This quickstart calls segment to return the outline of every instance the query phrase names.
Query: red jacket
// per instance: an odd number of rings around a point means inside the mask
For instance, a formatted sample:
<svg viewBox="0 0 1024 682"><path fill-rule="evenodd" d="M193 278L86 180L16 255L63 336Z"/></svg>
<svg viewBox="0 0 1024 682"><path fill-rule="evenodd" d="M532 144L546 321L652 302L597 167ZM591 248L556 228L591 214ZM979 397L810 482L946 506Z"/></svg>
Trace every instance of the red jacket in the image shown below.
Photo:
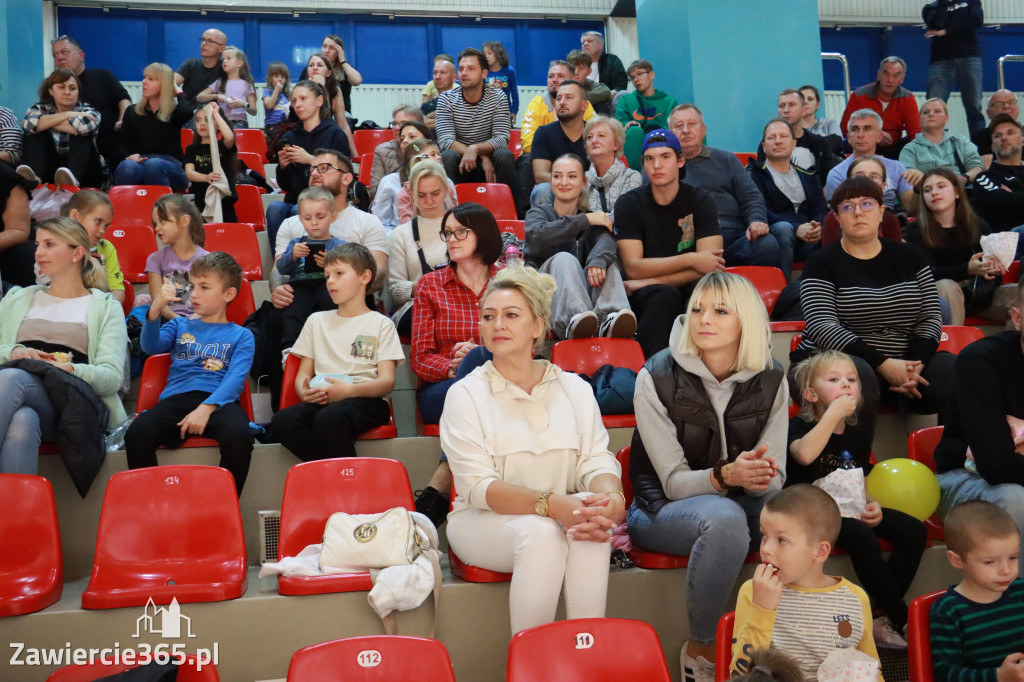
<svg viewBox="0 0 1024 682"><path fill-rule="evenodd" d="M894 144L902 138L902 131L906 131L909 138L914 139L921 130L918 105L912 92L901 86L897 89L887 107L883 110L882 103L877 96L878 83L874 82L856 89L851 95L840 123L842 133L846 135L849 118L855 111L866 108L873 110L883 118L883 132L889 133Z"/></svg>

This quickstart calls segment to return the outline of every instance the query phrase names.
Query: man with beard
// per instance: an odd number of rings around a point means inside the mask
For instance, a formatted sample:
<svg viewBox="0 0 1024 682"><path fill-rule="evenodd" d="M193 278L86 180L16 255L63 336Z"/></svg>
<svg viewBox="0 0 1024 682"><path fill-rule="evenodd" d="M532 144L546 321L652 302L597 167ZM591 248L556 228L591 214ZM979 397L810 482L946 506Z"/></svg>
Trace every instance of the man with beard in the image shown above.
<svg viewBox="0 0 1024 682"><path fill-rule="evenodd" d="M555 102L557 121L541 126L535 134L531 164L536 185L530 196L531 205L553 202L553 195L550 183L552 163L564 154L574 154L582 160L585 170L590 167L586 154L584 135L584 113L588 105L585 88L581 83L573 80L565 80L559 86Z"/></svg>
<svg viewBox="0 0 1024 682"><path fill-rule="evenodd" d="M987 221L992 231L1012 230L1024 235L1024 166L1022 162L1022 125L1007 113L995 115L989 127L992 141L993 162L990 167L975 178L975 190L972 202L979 215ZM1018 242L1018 254L1022 247Z"/></svg>

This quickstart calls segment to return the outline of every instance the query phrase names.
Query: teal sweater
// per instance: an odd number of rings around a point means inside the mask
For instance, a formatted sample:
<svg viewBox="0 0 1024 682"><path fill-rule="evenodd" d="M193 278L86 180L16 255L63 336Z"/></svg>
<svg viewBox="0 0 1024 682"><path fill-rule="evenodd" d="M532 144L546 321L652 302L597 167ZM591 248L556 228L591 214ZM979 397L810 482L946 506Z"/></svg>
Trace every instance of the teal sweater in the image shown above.
<svg viewBox="0 0 1024 682"><path fill-rule="evenodd" d="M110 294L91 288L91 299L87 321L89 341L88 350L88 363L73 363L74 374L90 385L109 410L108 430L126 420L127 416L117 392L122 385L128 339L123 312L120 304ZM8 362L14 349L25 346L16 342L18 330L30 307L35 293L46 288L38 284L26 288L14 287L0 301L0 362Z"/></svg>

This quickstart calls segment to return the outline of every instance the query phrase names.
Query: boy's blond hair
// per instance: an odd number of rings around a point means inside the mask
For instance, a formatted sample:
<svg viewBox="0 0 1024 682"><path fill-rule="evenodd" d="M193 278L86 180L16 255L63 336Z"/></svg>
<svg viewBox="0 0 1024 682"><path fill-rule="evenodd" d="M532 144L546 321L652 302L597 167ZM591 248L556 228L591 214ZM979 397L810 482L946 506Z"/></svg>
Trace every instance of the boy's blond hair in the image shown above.
<svg viewBox="0 0 1024 682"><path fill-rule="evenodd" d="M1005 510L990 502L979 500L974 500L956 506L945 516L944 523L946 544L948 549L963 558L983 540L1019 536L1019 530L1013 519Z"/></svg>
<svg viewBox="0 0 1024 682"><path fill-rule="evenodd" d="M798 522L811 542L825 541L834 546L841 528L841 516L839 508L834 499L821 489L809 484L797 484L784 489L769 499L764 506L765 511L784 515Z"/></svg>
<svg viewBox="0 0 1024 682"><path fill-rule="evenodd" d="M335 197L330 191L320 186L315 186L304 189L299 195L296 205L301 207L301 203L312 201L322 201L327 203L328 207L331 212L335 212Z"/></svg>

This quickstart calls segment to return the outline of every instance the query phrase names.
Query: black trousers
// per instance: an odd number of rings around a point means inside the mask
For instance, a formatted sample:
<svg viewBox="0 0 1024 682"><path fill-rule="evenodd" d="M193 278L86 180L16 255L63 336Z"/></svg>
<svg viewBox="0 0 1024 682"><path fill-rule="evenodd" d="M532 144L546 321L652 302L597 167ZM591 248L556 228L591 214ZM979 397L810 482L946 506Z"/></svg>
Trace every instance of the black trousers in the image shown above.
<svg viewBox="0 0 1024 682"><path fill-rule="evenodd" d="M69 148L66 154L58 155L55 143L49 130L42 133L26 134L23 140L23 158L26 165L30 166L43 183L53 183L56 169L64 165L70 169L83 187L101 187L103 182L103 173L98 151L91 136L69 136Z"/></svg>
<svg viewBox="0 0 1024 682"><path fill-rule="evenodd" d="M172 448L179 447L184 441L180 436L180 428L177 424L209 397L210 393L202 391L191 391L166 398L139 415L126 433L125 447L129 469L158 466L156 451L161 446ZM239 495L247 477L253 448L253 439L249 431L249 418L239 403L236 402L222 407L211 415L202 436L216 440L220 444L221 455L220 466L231 472Z"/></svg>
<svg viewBox="0 0 1024 682"><path fill-rule="evenodd" d="M331 458L356 456L354 442L359 435L373 428L387 424L390 416L390 409L387 401L381 398L354 397L323 405L304 403L291 406L277 412L273 417L271 424L272 431L282 444L301 460L308 461Z"/></svg>
<svg viewBox="0 0 1024 682"><path fill-rule="evenodd" d="M263 362L271 395L271 409L276 412L280 403L281 385L283 379L282 350L291 346L301 329L302 322L292 339L292 343L284 345L285 323L286 316L292 305L285 309L271 308L266 318L263 338L267 341L258 346L257 350ZM324 310L337 309L329 297L323 307L316 308L309 312L316 312ZM323 290L326 294L326 284Z"/></svg>
<svg viewBox="0 0 1024 682"><path fill-rule="evenodd" d="M843 518L840 533L835 546L848 552L856 574L875 608L881 609L893 622L898 629L906 625L908 608L904 598L917 572L927 541L927 531L923 523L909 515L893 509L883 508L882 521L874 529L858 519ZM887 562L883 557L879 537L893 543L893 549Z"/></svg>
<svg viewBox="0 0 1024 682"><path fill-rule="evenodd" d="M669 285L657 284L643 287L629 297L630 306L637 318L637 327L636 338L642 347L645 358L649 358L656 353L668 346L671 330L677 318L684 313L684 308L689 298L692 287L677 287Z"/></svg>

